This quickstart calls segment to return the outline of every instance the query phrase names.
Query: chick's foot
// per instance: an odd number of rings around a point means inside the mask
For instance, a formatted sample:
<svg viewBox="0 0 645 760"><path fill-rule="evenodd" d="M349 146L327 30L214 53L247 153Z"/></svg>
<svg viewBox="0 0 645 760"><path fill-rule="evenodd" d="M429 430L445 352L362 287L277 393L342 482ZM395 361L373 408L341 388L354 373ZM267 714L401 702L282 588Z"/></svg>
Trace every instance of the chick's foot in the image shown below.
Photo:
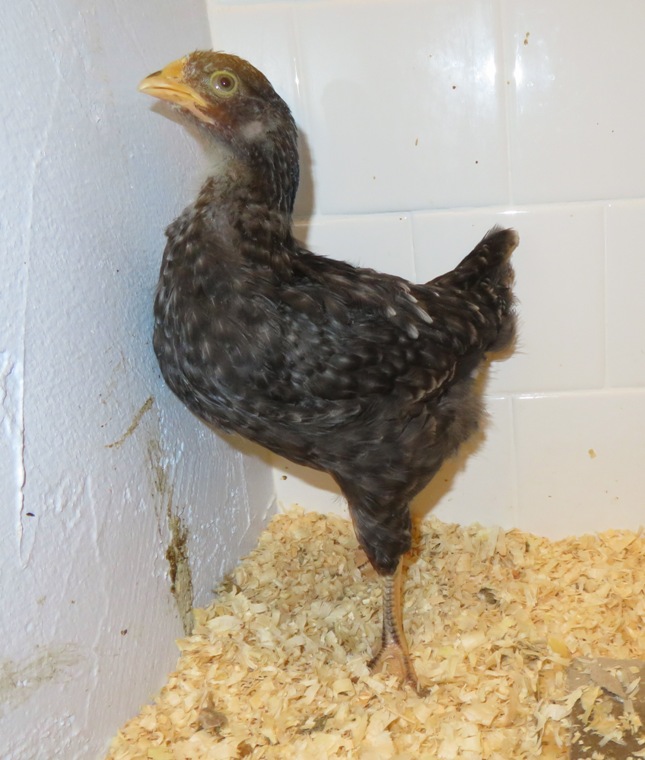
<svg viewBox="0 0 645 760"><path fill-rule="evenodd" d="M383 585L383 627L381 645L369 664L370 671L389 673L396 675L402 683L406 683L414 688L420 695L425 691L419 684L417 676L409 656L409 651L403 628L402 617L402 583L401 562L393 575L384 576Z"/></svg>

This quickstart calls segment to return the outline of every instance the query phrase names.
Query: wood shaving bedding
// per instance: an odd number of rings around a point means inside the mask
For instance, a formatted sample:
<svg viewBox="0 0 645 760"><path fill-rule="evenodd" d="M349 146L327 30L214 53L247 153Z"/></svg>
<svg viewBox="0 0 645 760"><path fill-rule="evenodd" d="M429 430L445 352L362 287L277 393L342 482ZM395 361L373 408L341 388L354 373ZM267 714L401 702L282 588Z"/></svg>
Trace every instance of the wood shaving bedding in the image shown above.
<svg viewBox="0 0 645 760"><path fill-rule="evenodd" d="M554 542L518 531L450 525L433 519L422 522L405 574L404 621L416 672L429 692L421 696L386 675L371 675L365 665L380 637L380 584L376 574L364 567L350 522L336 516L294 511L276 516L253 551L222 584L211 607L195 611L194 634L178 642L181 655L176 669L153 703L122 727L111 746L107 760L268 760L350 758L361 760L500 760L567 757L571 716L584 691L568 687L566 671L573 657L635 658L645 654L645 574L642 569L645 537L620 530Z"/></svg>

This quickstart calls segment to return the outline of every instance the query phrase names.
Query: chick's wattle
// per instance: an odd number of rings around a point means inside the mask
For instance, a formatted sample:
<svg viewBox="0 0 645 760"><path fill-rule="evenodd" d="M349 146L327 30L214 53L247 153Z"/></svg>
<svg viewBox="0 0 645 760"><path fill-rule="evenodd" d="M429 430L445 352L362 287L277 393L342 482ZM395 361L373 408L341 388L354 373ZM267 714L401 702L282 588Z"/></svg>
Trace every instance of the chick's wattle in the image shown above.
<svg viewBox="0 0 645 760"><path fill-rule="evenodd" d="M514 230L494 228L456 268L424 285L413 284L403 279L314 254L304 249L292 236L292 213L299 177L296 127L288 107L261 72L237 56L211 52L195 52L143 80L140 90L173 103L220 145L223 157L190 206L169 226L155 303L154 347L165 381L184 404L205 422L248 438L289 459L331 473L347 499L359 543L384 581L383 638L371 665L377 669L391 658L401 677L416 684L402 625L400 560L411 543L410 501L430 480L446 458L479 427L482 409L473 381L487 351L503 349L513 341L515 326L509 257L519 240Z"/></svg>

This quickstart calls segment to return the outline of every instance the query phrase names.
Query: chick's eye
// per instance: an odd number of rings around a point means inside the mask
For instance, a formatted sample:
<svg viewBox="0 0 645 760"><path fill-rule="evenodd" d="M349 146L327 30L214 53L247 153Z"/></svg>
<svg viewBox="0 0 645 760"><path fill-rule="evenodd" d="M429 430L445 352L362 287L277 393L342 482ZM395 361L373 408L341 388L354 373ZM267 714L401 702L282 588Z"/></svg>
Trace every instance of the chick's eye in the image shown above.
<svg viewBox="0 0 645 760"><path fill-rule="evenodd" d="M238 90L238 80L234 75L227 71L217 71L210 76L211 85L218 94L225 97L232 95Z"/></svg>

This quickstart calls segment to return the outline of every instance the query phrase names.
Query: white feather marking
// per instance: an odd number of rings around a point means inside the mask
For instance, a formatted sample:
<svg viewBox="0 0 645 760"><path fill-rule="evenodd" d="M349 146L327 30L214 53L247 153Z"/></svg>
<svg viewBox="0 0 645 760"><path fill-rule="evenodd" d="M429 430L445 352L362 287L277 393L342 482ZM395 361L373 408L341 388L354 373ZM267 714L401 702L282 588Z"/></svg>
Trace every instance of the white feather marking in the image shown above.
<svg viewBox="0 0 645 760"><path fill-rule="evenodd" d="M432 324L433 323L433 319L432 318L425 310L420 307L419 307L415 309L415 310L417 314L422 320L428 324Z"/></svg>
<svg viewBox="0 0 645 760"><path fill-rule="evenodd" d="M250 122L242 127L241 132L244 138L248 140L253 140L257 138L263 134L265 130L264 126L262 122L258 120L253 120L255 121Z"/></svg>

